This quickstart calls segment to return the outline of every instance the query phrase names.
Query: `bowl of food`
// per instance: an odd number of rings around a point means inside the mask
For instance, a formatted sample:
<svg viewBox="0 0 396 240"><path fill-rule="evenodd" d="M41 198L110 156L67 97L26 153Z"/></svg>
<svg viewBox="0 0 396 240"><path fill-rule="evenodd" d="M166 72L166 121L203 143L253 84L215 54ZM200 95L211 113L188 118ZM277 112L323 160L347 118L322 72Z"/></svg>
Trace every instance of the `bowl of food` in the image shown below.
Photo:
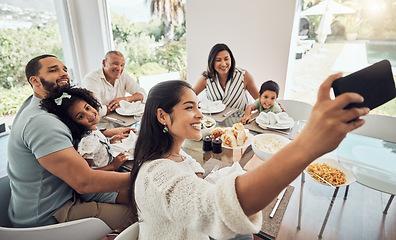
<svg viewBox="0 0 396 240"><path fill-rule="evenodd" d="M291 141L289 139L283 136L275 134L265 133L263 134L259 134L253 137L252 142L252 147L254 152L260 159L265 160L266 160L272 156L279 150L288 144Z"/></svg>
<svg viewBox="0 0 396 240"><path fill-rule="evenodd" d="M205 116L204 116L201 121L201 130L202 138L211 134L211 132L215 129L216 125L216 121L212 118Z"/></svg>

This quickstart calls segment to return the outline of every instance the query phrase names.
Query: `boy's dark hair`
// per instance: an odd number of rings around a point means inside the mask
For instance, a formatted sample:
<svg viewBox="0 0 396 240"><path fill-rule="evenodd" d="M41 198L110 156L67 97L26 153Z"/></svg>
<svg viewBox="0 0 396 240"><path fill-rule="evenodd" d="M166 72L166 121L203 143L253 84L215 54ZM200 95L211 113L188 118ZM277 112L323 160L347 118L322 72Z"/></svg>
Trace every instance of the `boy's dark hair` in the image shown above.
<svg viewBox="0 0 396 240"><path fill-rule="evenodd" d="M84 100L95 109L98 111L101 106L99 102L93 97L92 92L86 89L73 87L71 88L59 89L53 92L49 93L45 99L41 100L40 107L45 110L58 116L61 121L65 123L72 133L73 139L79 141L84 135L89 133L90 130L74 121L68 114L69 110L77 101ZM59 105L56 104L55 99L59 98L64 92L72 96L71 98L62 98L61 104Z"/></svg>
<svg viewBox="0 0 396 240"><path fill-rule="evenodd" d="M260 96L267 90L275 92L278 98L279 92L279 85L275 82L271 80L269 80L267 81L262 84L259 92Z"/></svg>

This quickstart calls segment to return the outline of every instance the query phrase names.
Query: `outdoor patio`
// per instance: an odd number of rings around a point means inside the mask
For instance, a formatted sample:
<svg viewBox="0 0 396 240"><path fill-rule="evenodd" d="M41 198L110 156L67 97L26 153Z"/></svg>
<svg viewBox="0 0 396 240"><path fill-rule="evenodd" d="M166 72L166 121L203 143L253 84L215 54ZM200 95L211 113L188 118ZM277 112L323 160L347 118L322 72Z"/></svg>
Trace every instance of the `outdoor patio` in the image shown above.
<svg viewBox="0 0 396 240"><path fill-rule="evenodd" d="M314 44L313 48L303 55L301 59L296 59L293 71L291 85L290 98L312 104L316 102L318 88L323 81L330 75L342 71L344 76L361 69L371 64L369 62L367 58L366 46L365 41L358 41L343 41L325 42L322 46L318 43ZM374 110L374 113L378 114L382 114L381 110ZM396 73L396 68L392 67L393 73ZM393 102L396 101L394 98Z"/></svg>

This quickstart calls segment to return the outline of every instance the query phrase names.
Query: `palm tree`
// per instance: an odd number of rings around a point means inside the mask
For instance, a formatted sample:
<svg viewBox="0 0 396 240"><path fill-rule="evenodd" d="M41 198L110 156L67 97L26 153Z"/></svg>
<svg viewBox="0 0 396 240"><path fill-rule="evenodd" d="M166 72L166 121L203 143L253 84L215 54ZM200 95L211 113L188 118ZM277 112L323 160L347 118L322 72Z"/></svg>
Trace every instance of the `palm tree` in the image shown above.
<svg viewBox="0 0 396 240"><path fill-rule="evenodd" d="M174 29L176 24L181 24L184 20L184 5L183 0L151 0L151 14L156 15L164 22L165 28L165 32L166 36L165 37L168 42L173 41L174 37ZM145 0L148 1L150 0Z"/></svg>

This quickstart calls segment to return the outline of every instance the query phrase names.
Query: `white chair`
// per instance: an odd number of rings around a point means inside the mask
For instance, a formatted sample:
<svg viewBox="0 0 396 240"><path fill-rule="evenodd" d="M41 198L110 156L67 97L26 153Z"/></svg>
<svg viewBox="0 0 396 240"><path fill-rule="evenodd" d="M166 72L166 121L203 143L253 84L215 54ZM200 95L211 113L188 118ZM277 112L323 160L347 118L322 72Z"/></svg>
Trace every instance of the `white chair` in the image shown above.
<svg viewBox="0 0 396 240"><path fill-rule="evenodd" d="M114 240L134 240L138 239L139 233L139 224L140 223L136 222L121 232Z"/></svg>
<svg viewBox="0 0 396 240"><path fill-rule="evenodd" d="M360 118L365 119L366 123L361 127L353 131L352 132L352 133L366 136L380 139L391 142L395 142L396 144L396 117L386 116L380 115L370 114L362 117Z"/></svg>
<svg viewBox="0 0 396 240"><path fill-rule="evenodd" d="M303 120L308 120L310 114L312 110L312 105L311 105L307 103L295 100L277 100L278 103L284 108L286 112L294 121Z"/></svg>
<svg viewBox="0 0 396 240"><path fill-rule="evenodd" d="M15 240L27 239L32 240L50 240L54 239L59 240L82 239L87 240L97 240L105 236L112 231L108 225L98 218L89 218L83 219L62 223L39 227L27 228L12 228L11 223L8 217L8 206L10 198L10 188L8 175L4 177L0 178L0 239Z"/></svg>
<svg viewBox="0 0 396 240"><path fill-rule="evenodd" d="M384 140L390 142L396 143L396 117L386 116L380 115L371 114L361 117L367 122L361 127L352 131L352 133L366 136L370 137ZM391 194L390 198L385 208L383 214L387 214L388 209L394 198L394 194ZM382 191L377 186L376 190Z"/></svg>

